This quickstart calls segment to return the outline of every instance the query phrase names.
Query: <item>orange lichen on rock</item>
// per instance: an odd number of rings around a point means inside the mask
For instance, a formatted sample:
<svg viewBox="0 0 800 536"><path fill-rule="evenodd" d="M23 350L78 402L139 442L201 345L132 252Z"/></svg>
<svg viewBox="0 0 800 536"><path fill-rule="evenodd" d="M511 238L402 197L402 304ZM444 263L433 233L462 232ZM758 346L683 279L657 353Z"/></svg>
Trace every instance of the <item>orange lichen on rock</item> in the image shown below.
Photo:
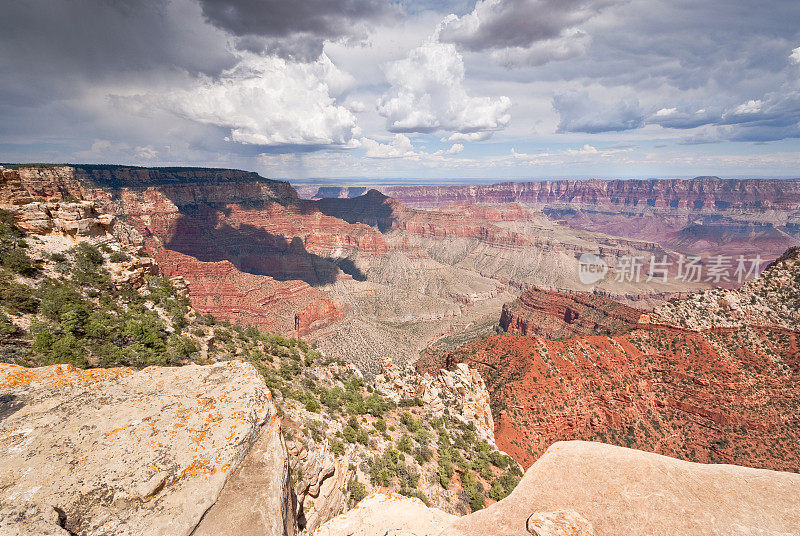
<svg viewBox="0 0 800 536"><path fill-rule="evenodd" d="M44 382L50 387L55 387L76 384L83 386L93 385L95 389L104 382L112 381L133 373L133 370L126 367L107 369L78 369L70 365L53 365L49 367L29 368L17 365L0 363L0 389L26 386L36 382Z"/></svg>
<svg viewBox="0 0 800 536"><path fill-rule="evenodd" d="M161 526L180 527L179 532L189 533L209 506L215 501L232 468L237 467L261 432L261 424L277 414L264 381L251 363L230 360L209 366L153 367L137 372L125 368L84 370L62 365L28 369L13 365L0 365L0 394L27 408L25 412L13 411L0 421L0 448L5 454L0 462L0 498L12 508L26 508L20 500L58 504L74 522L72 532L125 534L162 533ZM114 516L107 515L107 506L114 502Z"/></svg>

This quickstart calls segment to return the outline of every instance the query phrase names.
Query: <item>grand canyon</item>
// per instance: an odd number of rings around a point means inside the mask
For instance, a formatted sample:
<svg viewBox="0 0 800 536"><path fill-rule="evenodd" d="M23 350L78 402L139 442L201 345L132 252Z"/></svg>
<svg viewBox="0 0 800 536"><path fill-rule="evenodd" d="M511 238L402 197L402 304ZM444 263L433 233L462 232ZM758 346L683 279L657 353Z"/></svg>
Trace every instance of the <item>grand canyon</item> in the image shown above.
<svg viewBox="0 0 800 536"><path fill-rule="evenodd" d="M29 0L2 2L0 21L0 472L0 536L800 536L800 3L796 0L438 0Z"/></svg>
<svg viewBox="0 0 800 536"><path fill-rule="evenodd" d="M800 470L798 399L800 308L800 181L730 181L705 177L681 181L567 181L467 187L394 186L371 189L294 186L247 172L227 169L4 165L0 193L8 249L23 239L30 269L5 259L5 327L2 343L5 447L18 453L3 468L1 486L13 510L0 525L78 534L133 533L145 525L155 533L259 533L372 534L392 527L421 534L466 534L496 526L499 534L526 523L532 533L618 534L625 530L650 530L649 520L628 518L644 505L610 505L598 510L567 487L547 489L541 475L568 483L574 456L594 475L586 488L631 486L636 469L662 463L668 475L636 480L641 488L669 494L677 481L695 479L714 463L742 472L702 476L749 494L747 470L775 473L752 499L774 515L775 528L797 523L778 498ZM89 314L54 303L47 287L75 288L90 307L112 307L101 318L127 317L136 303L161 323L165 362L155 346L109 358ZM64 476L62 465L41 461L47 472L25 470L35 459L52 460L44 408L59 404L59 438L103 404L94 398L119 400L100 424L85 430L63 460L86 459L83 476ZM764 261L740 283L730 264L727 280L680 278L675 266L695 254L707 270L721 254ZM625 258L658 259L670 267L656 277L644 261L641 278L624 277ZM14 498L55 477L65 484L19 510ZM609 271L590 283L580 278L584 256L603 259ZM136 344L138 332L110 323L103 335ZM709 522L701 509L690 525L664 520L672 535ZM173 511L187 497L197 497L205 491L195 510ZM72 477L95 483L74 497ZM118 460L118 468L103 467L93 450ZM69 351L41 329L75 340ZM141 440L158 447L156 456L136 448ZM111 283L104 302L90 288ZM123 479L128 466L150 467ZM64 384L85 403L57 391ZM730 523L753 523L730 512Z"/></svg>

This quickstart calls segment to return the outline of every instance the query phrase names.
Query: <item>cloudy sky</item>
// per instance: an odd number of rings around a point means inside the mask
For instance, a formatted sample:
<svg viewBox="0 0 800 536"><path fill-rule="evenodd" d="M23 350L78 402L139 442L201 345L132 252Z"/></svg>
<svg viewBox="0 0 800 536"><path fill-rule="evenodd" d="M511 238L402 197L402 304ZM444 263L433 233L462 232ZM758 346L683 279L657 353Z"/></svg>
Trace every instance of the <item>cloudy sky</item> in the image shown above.
<svg viewBox="0 0 800 536"><path fill-rule="evenodd" d="M800 3L796 0L494 0L464 1L282 0L3 0L0 44L0 161L29 161L238 167L282 178L450 179L543 178L551 177L800 176Z"/></svg>

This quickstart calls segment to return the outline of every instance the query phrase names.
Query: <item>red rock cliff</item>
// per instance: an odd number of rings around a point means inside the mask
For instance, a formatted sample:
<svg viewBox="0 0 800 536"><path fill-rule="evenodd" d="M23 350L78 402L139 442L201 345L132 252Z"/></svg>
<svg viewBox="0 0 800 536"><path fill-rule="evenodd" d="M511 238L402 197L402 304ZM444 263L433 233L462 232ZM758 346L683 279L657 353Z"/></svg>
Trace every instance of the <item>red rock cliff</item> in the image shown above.
<svg viewBox="0 0 800 536"><path fill-rule="evenodd" d="M503 306L499 325L505 332L523 335L541 336L551 339L561 339L579 335L585 336L600 334L613 335L626 332L636 326L642 311L602 296L588 293L568 293L535 289L528 289L518 299Z"/></svg>

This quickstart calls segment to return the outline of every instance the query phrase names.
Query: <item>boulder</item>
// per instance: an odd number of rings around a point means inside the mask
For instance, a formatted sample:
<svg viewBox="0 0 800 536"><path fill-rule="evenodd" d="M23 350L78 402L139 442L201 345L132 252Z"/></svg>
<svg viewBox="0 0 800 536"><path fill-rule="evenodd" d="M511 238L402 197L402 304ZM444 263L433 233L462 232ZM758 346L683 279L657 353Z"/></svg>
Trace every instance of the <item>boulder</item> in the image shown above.
<svg viewBox="0 0 800 536"><path fill-rule="evenodd" d="M0 533L32 534L68 532L84 535L191 535L208 510L211 520L228 507L231 490L219 495L232 473L230 483L254 491L251 502L258 515L236 519L239 534L291 534L293 520L285 517L287 501L291 500L285 455L275 429L276 411L267 388L256 369L248 363L232 361L205 366L190 365L177 368L150 367L137 372L127 368L80 370L64 364L31 369L0 363L0 495Z"/></svg>
<svg viewBox="0 0 800 536"><path fill-rule="evenodd" d="M312 536L436 536L457 518L440 510L426 507L419 499L393 494L373 494L364 499L350 511L327 522L314 532Z"/></svg>

